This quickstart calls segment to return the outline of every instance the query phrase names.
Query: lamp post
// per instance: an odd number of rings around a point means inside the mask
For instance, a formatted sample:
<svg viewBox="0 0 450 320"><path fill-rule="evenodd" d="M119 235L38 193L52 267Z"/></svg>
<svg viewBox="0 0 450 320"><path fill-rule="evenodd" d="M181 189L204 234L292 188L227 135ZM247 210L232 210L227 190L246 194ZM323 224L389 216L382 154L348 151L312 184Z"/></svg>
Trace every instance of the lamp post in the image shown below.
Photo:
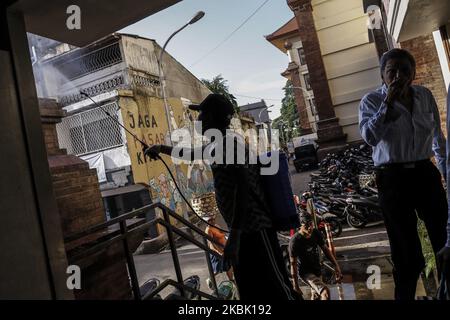
<svg viewBox="0 0 450 320"><path fill-rule="evenodd" d="M195 23L202 18L206 14L202 11L198 11L192 19L180 28L171 34L164 44L160 53L158 63L158 74L162 93L163 97L166 116L167 123L168 127L169 139L170 145L172 145L171 134L172 136L172 130L170 121L169 110L165 88L165 76L162 69L162 61L163 55L168 44L173 37L188 26Z"/></svg>
<svg viewBox="0 0 450 320"><path fill-rule="evenodd" d="M257 130L261 129L264 131L265 131L264 137L265 143L265 145L269 144L270 145L271 144L271 140L270 133L271 135L270 126L270 117L269 120L269 124L263 122L261 122L261 114L263 111L268 109L274 106L275 105L271 105L266 108L262 109L259 113L258 118L259 122L255 122ZM268 113L270 113L273 111L269 110ZM259 132L258 135L259 137Z"/></svg>
<svg viewBox="0 0 450 320"><path fill-rule="evenodd" d="M172 129L171 125L169 108L165 88L165 76L162 69L162 63L163 55L168 44L173 37L188 26L195 23L202 18L206 14L202 11L198 11L192 19L180 28L171 34L164 44L160 53L158 63L158 75L160 83L163 98L166 117L167 124L168 128L168 137L167 141L169 145L173 145L171 137L172 135ZM190 220L187 211L184 211L184 218L189 221ZM178 170L176 170L176 175L178 180Z"/></svg>
<svg viewBox="0 0 450 320"><path fill-rule="evenodd" d="M262 109L259 113L258 118L258 122L261 123L261 114L263 111L273 107L275 105L271 105L269 106L265 107L267 108L262 108Z"/></svg>

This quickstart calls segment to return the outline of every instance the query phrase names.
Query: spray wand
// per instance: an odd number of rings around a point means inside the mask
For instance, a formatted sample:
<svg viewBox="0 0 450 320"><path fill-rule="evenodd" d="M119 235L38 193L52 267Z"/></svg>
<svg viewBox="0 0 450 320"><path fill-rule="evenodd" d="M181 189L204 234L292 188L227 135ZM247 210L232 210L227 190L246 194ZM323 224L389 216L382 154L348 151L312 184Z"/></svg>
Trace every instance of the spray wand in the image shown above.
<svg viewBox="0 0 450 320"><path fill-rule="evenodd" d="M206 224L219 230L226 233L230 232L215 225L210 224L210 223L202 218L193 208L180 189L176 180L173 174L167 164L162 157L158 154L154 154L153 156L162 161L163 165L165 166L175 185L179 193L185 202L192 211L200 220ZM80 90L80 94L86 97L93 102L95 106L96 106L100 109L111 119L128 133L135 139L140 142L144 149L144 157L145 155L145 150L149 149L149 145L140 139L133 133L123 125L106 110L89 96L86 92Z"/></svg>

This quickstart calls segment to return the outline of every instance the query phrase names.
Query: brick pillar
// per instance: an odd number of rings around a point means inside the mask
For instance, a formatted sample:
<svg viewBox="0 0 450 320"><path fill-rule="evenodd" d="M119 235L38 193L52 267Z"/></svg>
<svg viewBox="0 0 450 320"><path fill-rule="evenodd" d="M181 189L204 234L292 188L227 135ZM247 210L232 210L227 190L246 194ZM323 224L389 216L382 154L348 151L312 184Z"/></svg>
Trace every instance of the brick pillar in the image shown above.
<svg viewBox="0 0 450 320"><path fill-rule="evenodd" d="M314 94L319 121L317 123L317 131L318 139L317 141L322 148L341 146L345 143L346 137L335 114L323 61L319 42L315 27L312 9L311 0L287 0L288 5L295 14L299 29L299 33L305 53L305 59L308 67L311 85Z"/></svg>
<svg viewBox="0 0 450 320"><path fill-rule="evenodd" d="M414 83L415 84L424 86L431 90L438 106L441 119L441 127L444 133L446 133L446 102L447 92L445 87L445 83L441 69L439 60L432 33L409 40L400 43L401 47L409 51L414 57L416 61L416 77Z"/></svg>
<svg viewBox="0 0 450 320"><path fill-rule="evenodd" d="M65 113L55 101L50 99L39 99L41 118L54 192L61 218L61 228L65 237L106 221L96 170L90 169L87 162L73 155L68 155L65 150L60 149L57 137L56 124L60 122ZM131 288L124 256L122 243L118 242L101 251L83 258L75 260L74 255L80 252L80 245L85 249L100 242L102 238L111 237L112 230L107 229L98 232L86 238L64 244L69 264L79 265L81 272L81 290L74 290L74 297L79 300L86 299L131 299ZM143 239L143 234L131 237L129 245L134 251Z"/></svg>
<svg viewBox="0 0 450 320"><path fill-rule="evenodd" d="M56 124L60 122L65 113L52 99L39 99L41 118L50 169L52 177L55 195L60 211L63 233L66 236L83 230L89 227L106 221L96 170L90 169L88 163L74 155L69 155L63 150L59 148L56 128Z"/></svg>
<svg viewBox="0 0 450 320"><path fill-rule="evenodd" d="M294 88L293 90L300 121L300 135L306 135L312 133L312 130L310 125L307 111L307 107L305 103L303 92L301 84L299 72L299 66L294 62L290 62L286 71L289 73L289 77L291 81Z"/></svg>

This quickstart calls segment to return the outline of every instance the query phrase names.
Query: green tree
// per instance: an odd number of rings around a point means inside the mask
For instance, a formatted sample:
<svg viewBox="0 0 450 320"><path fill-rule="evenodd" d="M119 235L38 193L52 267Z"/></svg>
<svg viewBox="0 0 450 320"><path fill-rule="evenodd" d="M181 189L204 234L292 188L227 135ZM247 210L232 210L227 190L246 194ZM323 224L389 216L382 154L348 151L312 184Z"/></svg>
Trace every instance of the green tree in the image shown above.
<svg viewBox="0 0 450 320"><path fill-rule="evenodd" d="M272 122L272 127L281 130L281 127L286 130L286 132L280 132L280 137L281 143L284 147L287 142L292 140L292 138L297 136L300 134L299 121L299 117L296 104L294 95L293 86L290 80L287 80L285 87L283 88L284 92L284 97L282 100L282 104L280 112L282 114ZM283 125L281 126L281 122Z"/></svg>
<svg viewBox="0 0 450 320"><path fill-rule="evenodd" d="M220 74L216 76L211 80L205 79L200 80L204 83L204 84L211 92L225 96L235 107L236 111L238 111L238 105L235 96L229 92L229 87L227 83L228 81L224 79L222 75Z"/></svg>

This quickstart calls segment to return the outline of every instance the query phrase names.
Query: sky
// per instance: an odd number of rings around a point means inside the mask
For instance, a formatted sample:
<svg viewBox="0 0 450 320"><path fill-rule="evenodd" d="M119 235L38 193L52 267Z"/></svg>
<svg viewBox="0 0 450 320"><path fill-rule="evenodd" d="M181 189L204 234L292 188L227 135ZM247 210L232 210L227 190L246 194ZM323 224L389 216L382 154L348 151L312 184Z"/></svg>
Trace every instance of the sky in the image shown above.
<svg viewBox="0 0 450 320"><path fill-rule="evenodd" d="M209 55L204 56L218 45L235 29L255 11L266 0L184 0L172 6L123 29L119 32L135 34L144 37L154 39L162 46L169 36L193 17L200 9L206 13L204 17L194 24L190 25L171 40L166 50L195 75L199 79L211 79L220 73L228 82L230 92L236 96L239 105L256 102L264 99L267 105L275 105L271 109L270 118L274 119L280 115L281 100L283 96L282 89L286 82L285 78L280 75L288 66L288 57L264 38L265 35L271 34L294 16L287 4L286 0L270 0L242 27L235 34Z"/></svg>

